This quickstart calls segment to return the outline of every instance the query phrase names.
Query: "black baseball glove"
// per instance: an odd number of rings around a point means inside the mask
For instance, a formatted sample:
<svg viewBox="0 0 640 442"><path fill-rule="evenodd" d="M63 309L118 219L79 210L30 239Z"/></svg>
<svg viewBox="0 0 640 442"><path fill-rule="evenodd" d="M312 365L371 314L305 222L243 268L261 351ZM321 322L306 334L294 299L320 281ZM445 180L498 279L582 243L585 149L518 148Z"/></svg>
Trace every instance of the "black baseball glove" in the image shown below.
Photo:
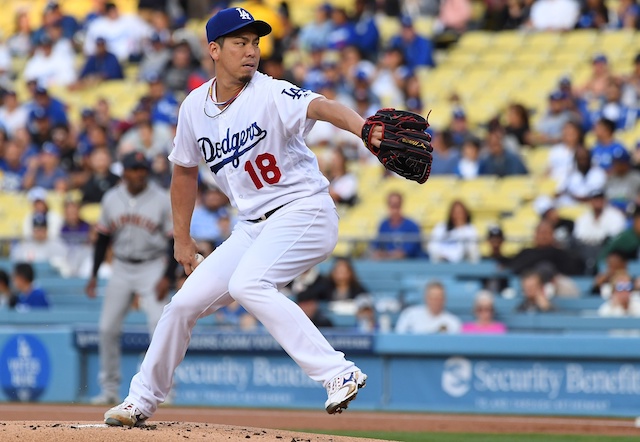
<svg viewBox="0 0 640 442"><path fill-rule="evenodd" d="M367 118L363 127L361 135L366 147L375 155L385 168L407 179L416 181L421 184L427 181L431 170L432 156L431 136L425 132L429 125L428 121L422 116L412 112L387 108L377 110L376 114ZM382 126L383 134L381 145L377 148L371 144L370 140L372 129L378 125Z"/></svg>

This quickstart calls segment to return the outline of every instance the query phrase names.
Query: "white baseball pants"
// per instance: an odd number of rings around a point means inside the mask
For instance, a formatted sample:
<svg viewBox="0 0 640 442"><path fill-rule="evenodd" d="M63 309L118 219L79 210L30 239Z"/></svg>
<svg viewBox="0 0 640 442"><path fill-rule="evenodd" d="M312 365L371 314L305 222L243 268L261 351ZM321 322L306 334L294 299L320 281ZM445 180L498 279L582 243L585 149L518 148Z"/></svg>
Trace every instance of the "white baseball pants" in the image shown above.
<svg viewBox="0 0 640 442"><path fill-rule="evenodd" d="M326 259L332 252L337 241L338 217L333 200L324 193L291 202L280 209L265 221L257 223L242 221L237 224L231 236L197 267L164 310L140 369L131 382L129 394L125 400L135 404L146 417L152 416L160 403L164 401L171 388L174 371L183 359L189 344L192 330L197 320L236 300L250 313L255 316L310 378L323 384L338 375L355 369L353 362L346 360L343 353L335 351L302 310L278 290L308 269Z"/></svg>

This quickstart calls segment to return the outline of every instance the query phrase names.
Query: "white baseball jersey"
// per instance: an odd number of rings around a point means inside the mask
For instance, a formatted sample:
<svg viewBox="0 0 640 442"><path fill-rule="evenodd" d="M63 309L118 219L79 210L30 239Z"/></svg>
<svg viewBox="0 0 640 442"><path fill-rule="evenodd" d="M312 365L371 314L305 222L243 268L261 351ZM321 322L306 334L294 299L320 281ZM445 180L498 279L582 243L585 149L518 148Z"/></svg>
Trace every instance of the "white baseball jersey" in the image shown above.
<svg viewBox="0 0 640 442"><path fill-rule="evenodd" d="M300 88L286 81L274 79L257 71L250 82L233 103L221 112L209 96L213 79L191 92L180 107L176 137L169 160L183 167L195 167L204 160L214 177L215 182L229 198L232 205L238 209L238 217L243 220L258 218L267 212L297 199L313 195L327 190L329 183L319 170L317 159L304 143L304 138L316 121L307 119L307 109L310 102L321 95Z"/></svg>

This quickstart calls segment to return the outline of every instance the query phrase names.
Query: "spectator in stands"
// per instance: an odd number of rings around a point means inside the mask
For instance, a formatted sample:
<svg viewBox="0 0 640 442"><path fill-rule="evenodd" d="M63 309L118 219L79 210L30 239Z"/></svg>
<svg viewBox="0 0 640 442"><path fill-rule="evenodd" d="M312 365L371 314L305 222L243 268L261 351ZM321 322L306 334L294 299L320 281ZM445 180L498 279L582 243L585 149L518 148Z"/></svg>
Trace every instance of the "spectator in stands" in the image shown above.
<svg viewBox="0 0 640 442"><path fill-rule="evenodd" d="M515 273L520 275L536 268L539 264L547 262L553 265L558 272L565 275L581 275L584 271L584 264L579 256L573 250L564 250L558 247L554 235L554 229L552 224L546 220L541 220L536 227L532 247L522 249L519 253L512 258L509 263L509 268Z"/></svg>
<svg viewBox="0 0 640 442"><path fill-rule="evenodd" d="M148 78L152 75L158 75L171 59L171 52L162 38L158 33L154 32L150 38L149 45L144 51L138 70L138 80L144 80Z"/></svg>
<svg viewBox="0 0 640 442"><path fill-rule="evenodd" d="M578 2L574 0L536 0L531 7L529 26L535 30L540 31L566 31L574 28L578 20L580 12L580 7Z"/></svg>
<svg viewBox="0 0 640 442"><path fill-rule="evenodd" d="M84 43L83 51L86 56L93 55L96 51L96 40L101 37L105 39L107 44L107 48L122 62L140 59L142 49L141 44L143 40L150 37L152 32L152 27L140 17L134 14L130 15L121 15L115 3L108 2L105 5L104 15L93 20L88 25Z"/></svg>
<svg viewBox="0 0 640 442"><path fill-rule="evenodd" d="M323 3L316 8L314 16L314 20L307 23L302 26L298 39L300 47L307 52L311 52L315 49L326 48L328 44L328 37L333 27L333 24L331 18L333 8L330 3Z"/></svg>
<svg viewBox="0 0 640 442"><path fill-rule="evenodd" d="M356 310L356 331L363 333L372 333L379 330L379 326L376 315L374 303L370 296L364 295L355 298Z"/></svg>
<svg viewBox="0 0 640 442"><path fill-rule="evenodd" d="M199 241L207 241L217 246L221 244L231 233L230 228L232 226L230 222L231 215L228 209L229 202L227 198L218 188L204 185L200 187L200 202L194 210L191 221L191 234L193 238Z"/></svg>
<svg viewBox="0 0 640 442"><path fill-rule="evenodd" d="M434 26L434 31L438 36L436 39L440 41L450 39L454 40L467 30L472 17L472 5L470 0L443 0L440 4L440 10Z"/></svg>
<svg viewBox="0 0 640 442"><path fill-rule="evenodd" d="M7 192L17 192L22 190L22 185L27 169L23 162L21 161L22 151L15 141L11 140L7 140L4 144L4 155L0 157L0 170L1 180L0 190Z"/></svg>
<svg viewBox="0 0 640 442"><path fill-rule="evenodd" d="M33 31L30 22L28 9L24 8L20 8L16 10L15 17L15 32L8 38L7 42L10 52L13 57L24 59L31 55L33 47Z"/></svg>
<svg viewBox="0 0 640 442"><path fill-rule="evenodd" d="M91 227L80 215L80 204L72 200L66 200L64 203L64 222L61 231L60 236L66 247L66 256L63 275L67 277L80 275L83 268L92 264L92 249L90 236L91 232Z"/></svg>
<svg viewBox="0 0 640 442"><path fill-rule="evenodd" d="M148 97L151 110L151 122L155 124L158 123L170 125L175 124L177 118L179 103L175 96L171 91L167 91L159 75L156 73L145 77L149 87Z"/></svg>
<svg viewBox="0 0 640 442"><path fill-rule="evenodd" d="M188 42L183 40L176 43L172 48L171 59L167 65L163 69L162 79L168 90L172 92L180 99L184 98L188 90L187 86L189 77L199 68L199 63L196 57L194 57L191 47Z"/></svg>
<svg viewBox="0 0 640 442"><path fill-rule="evenodd" d="M626 219L622 212L608 204L603 190L595 190L589 194L589 201L590 209L579 216L575 223L573 234L576 240L577 246L587 265L588 269L587 273L591 273L595 270L600 251L605 242L621 233L626 228Z"/></svg>
<svg viewBox="0 0 640 442"><path fill-rule="evenodd" d="M461 200L456 200L451 203L446 222L440 222L432 230L428 245L428 253L431 260L435 262L459 262L464 261L477 262L480 257L478 232L471 222L471 213Z"/></svg>
<svg viewBox="0 0 640 442"><path fill-rule="evenodd" d="M575 163L572 171L558 182L556 193L556 204L559 206L568 206L573 205L587 201L589 193L604 188L607 178L606 172L601 168L595 165L592 159L591 152L583 147L577 147L575 153Z"/></svg>
<svg viewBox="0 0 640 442"><path fill-rule="evenodd" d="M322 310L319 299L316 296L316 294L310 291L305 291L298 294L296 298L296 301L299 306L311 320L317 328L322 328L333 327L333 322L326 316Z"/></svg>
<svg viewBox="0 0 640 442"><path fill-rule="evenodd" d="M586 0L582 5L579 18L576 24L576 29L605 29L609 23L609 13L604 0Z"/></svg>
<svg viewBox="0 0 640 442"><path fill-rule="evenodd" d="M44 23L48 25L51 24L51 25L55 24L62 29L62 35L67 39L72 40L80 29L78 22L72 15L64 14L58 2L54 1L50 1L45 7L44 16Z"/></svg>
<svg viewBox="0 0 640 442"><path fill-rule="evenodd" d="M387 197L387 205L389 216L380 224L377 238L372 245L372 255L373 259L408 259L423 257L421 241L421 236L420 227L412 220L404 216L402 210L403 198L401 194L397 192L391 192Z"/></svg>
<svg viewBox="0 0 640 442"><path fill-rule="evenodd" d="M81 188L82 198L82 204L99 203L105 193L119 182L120 178L110 170L112 159L108 149L104 147L99 147L92 151L89 158L90 176Z"/></svg>
<svg viewBox="0 0 640 442"><path fill-rule="evenodd" d="M506 324L495 320L495 313L494 300L493 295L489 292L484 290L477 293L473 307L474 321L463 323L461 332L465 334L503 334L507 332Z"/></svg>
<svg viewBox="0 0 640 442"><path fill-rule="evenodd" d="M432 175L455 175L460 159L460 151L453 146L453 139L450 131L445 130L443 131L434 133L432 141L433 153L432 151L433 161L431 172Z"/></svg>
<svg viewBox="0 0 640 442"><path fill-rule="evenodd" d="M215 312L216 326L245 331L252 331L258 328L259 322L238 303L235 301L221 308Z"/></svg>
<svg viewBox="0 0 640 442"><path fill-rule="evenodd" d="M423 101L422 102L421 82L418 76L413 73L407 77L404 85L405 105L406 109L415 113L422 114L424 110Z"/></svg>
<svg viewBox="0 0 640 442"><path fill-rule="evenodd" d="M63 265L66 254L66 249L64 245L58 237L50 237L48 233L47 216L41 213L35 213L32 219L32 238L22 240L12 247L10 254L12 261L39 262L49 262L56 267Z"/></svg>
<svg viewBox="0 0 640 442"><path fill-rule="evenodd" d="M26 63L23 73L23 78L28 81L35 81L40 85L45 87L56 86L68 86L75 82L76 78L76 74L75 69L71 68L74 64L74 59L68 55L62 55L53 51L53 47L54 42L48 34L44 34L38 42L38 46L32 57ZM61 66L67 67L69 68L61 68Z"/></svg>
<svg viewBox="0 0 640 442"><path fill-rule="evenodd" d="M14 308L17 301L17 299L11 291L9 275L4 270L0 269L0 310Z"/></svg>
<svg viewBox="0 0 640 442"><path fill-rule="evenodd" d="M505 127L505 135L516 140L518 146L528 146L532 145L532 137L529 118L529 112L521 103L511 103L508 107L506 115L507 123Z"/></svg>
<svg viewBox="0 0 640 442"><path fill-rule="evenodd" d="M51 121L48 117L46 112L43 108L37 107L30 115L29 132L30 130L30 150L25 153L24 157L28 159L32 156L41 152L44 143L52 140L52 128Z"/></svg>
<svg viewBox="0 0 640 442"><path fill-rule="evenodd" d="M505 240L503 231L498 225L490 226L487 232L487 239L489 246L489 252L481 258L494 261L501 266L505 266L508 262L509 258L505 256L502 250Z"/></svg>
<svg viewBox="0 0 640 442"><path fill-rule="evenodd" d="M615 251L620 253L626 258L630 260L635 260L639 258L640 242L640 206L636 206L634 210L631 226L619 234L606 244L601 253L601 257L607 256L610 252Z"/></svg>
<svg viewBox="0 0 640 442"><path fill-rule="evenodd" d="M332 161L328 162L327 176L330 182L329 189L329 193L336 204L342 204L348 206L354 206L357 201L357 197L358 181L356 176L347 170L347 159L342 149L333 149L331 155Z"/></svg>
<svg viewBox="0 0 640 442"><path fill-rule="evenodd" d="M354 26L353 32L355 40L354 42L365 58L369 60L375 60L378 55L379 42L380 38L373 11L371 7L372 3L365 0L356 0L353 18Z"/></svg>
<svg viewBox="0 0 640 442"><path fill-rule="evenodd" d="M546 220L553 226L554 232L554 239L559 248L566 249L571 248L573 244L572 240L573 238L574 222L569 219L560 217L555 201L546 195L540 195L534 202L533 206L541 220Z"/></svg>
<svg viewBox="0 0 640 442"><path fill-rule="evenodd" d="M107 50L106 41L103 37L98 37L95 42L96 46L95 53L88 57L81 71L79 87L93 86L107 80L113 80L124 79L124 74L120 63L115 55Z"/></svg>
<svg viewBox="0 0 640 442"><path fill-rule="evenodd" d="M601 99L604 98L607 87L610 83L614 76L611 71L609 66L607 57L603 54L598 54L592 58L592 72L591 76L585 85L578 89L579 94L588 101Z"/></svg>
<svg viewBox="0 0 640 442"><path fill-rule="evenodd" d="M12 279L16 292L16 303L15 308L19 311L27 311L33 309L44 309L49 308L50 304L45 291L41 288L34 285L35 273L32 265L27 262L18 262L14 267Z"/></svg>
<svg viewBox="0 0 640 442"><path fill-rule="evenodd" d="M340 51L350 45L356 45L355 36L354 23L349 18L345 8L333 6L331 13L332 28L327 36L327 49L334 51Z"/></svg>
<svg viewBox="0 0 640 442"><path fill-rule="evenodd" d="M416 305L408 307L402 311L396 323L395 332L401 334L431 334L435 333L456 334L461 331L462 324L459 318L450 313L445 310L446 300L446 295L444 286L439 281L432 281L425 287L424 300L425 304L421 305Z"/></svg>
<svg viewBox="0 0 640 442"><path fill-rule="evenodd" d="M612 291L612 284L616 276L620 274L628 274L628 258L622 253L616 250L612 250L607 253L605 261L605 268L597 274L594 278L591 289L591 294L603 296L605 299L611 295Z"/></svg>
<svg viewBox="0 0 640 442"><path fill-rule="evenodd" d="M600 118L605 118L614 122L617 130L627 130L633 128L638 118L638 108L627 106L622 100L622 85L618 79L611 79L605 92L605 96L595 114L592 118L596 120Z"/></svg>
<svg viewBox="0 0 640 442"><path fill-rule="evenodd" d="M411 70L407 67L404 53L401 48L393 46L385 48L380 56L377 71L371 85L371 89L385 106L401 108L404 103L403 86Z"/></svg>
<svg viewBox="0 0 640 442"><path fill-rule="evenodd" d="M563 128L567 122L571 120L572 116L571 112L567 109L567 101L568 97L561 91L555 91L549 95L548 108L547 113L539 120L533 139L535 144L554 144L561 141Z"/></svg>
<svg viewBox="0 0 640 442"><path fill-rule="evenodd" d="M520 157L516 154L505 149L504 138L504 129L499 123L495 122L489 125L486 141L486 147L487 153L480 158L479 175L494 175L501 177L512 175L524 175L528 173L527 169Z"/></svg>
<svg viewBox="0 0 640 442"><path fill-rule="evenodd" d="M327 277L320 279L318 283L307 288L304 292L313 291L313 297L321 301L337 301L352 300L367 293L367 291L360 282L354 269L350 259L345 257L339 257L335 259L332 269Z"/></svg>
<svg viewBox="0 0 640 442"><path fill-rule="evenodd" d="M47 192L46 189L35 187L30 190L27 194L27 198L32 205L32 209L26 216L23 221L22 237L26 239L31 239L33 235L33 224L34 216L40 214L45 216L48 229L48 234L50 238L57 238L59 237L63 221L62 217L56 212L49 209L49 206L46 200L47 196Z"/></svg>
<svg viewBox="0 0 640 442"><path fill-rule="evenodd" d="M29 104L31 109L29 116L30 121L35 118L38 118L36 114L43 109L48 120L51 128L58 125L68 125L69 123L66 106L62 101L50 95L47 88L39 84L32 83L33 102Z"/></svg>
<svg viewBox="0 0 640 442"><path fill-rule="evenodd" d="M7 132L8 137L12 137L18 129L26 127L28 120L28 111L26 106L21 105L18 100L16 92L12 90L9 90L4 93L2 103L2 107L0 107L0 122Z"/></svg>
<svg viewBox="0 0 640 442"><path fill-rule="evenodd" d="M605 193L607 198L613 206L625 212L632 204L640 204L640 172L632 168L631 163L631 156L627 150L621 146L615 146L611 152L612 164L607 180L605 188Z"/></svg>
<svg viewBox="0 0 640 442"><path fill-rule="evenodd" d="M435 63L433 55L433 46L431 41L416 32L413 25L413 21L411 17L405 15L401 19L401 30L400 34L393 36L390 40L389 45L395 47L402 48L404 54L404 58L409 68L414 69L421 67L435 67Z"/></svg>
<svg viewBox="0 0 640 442"><path fill-rule="evenodd" d="M615 28L624 29L640 29L640 7L636 0L621 0L618 4L616 17L617 19L613 24Z"/></svg>
<svg viewBox="0 0 640 442"><path fill-rule="evenodd" d="M632 72L625 79L623 83L623 88L622 103L629 108L636 108L640 107L640 52L634 58Z"/></svg>
<svg viewBox="0 0 640 442"><path fill-rule="evenodd" d="M598 310L598 315L602 317L640 317L640 298L637 293L633 293L634 287L631 277L627 274L623 273L618 273L613 280L613 288L610 299L601 305Z"/></svg>
<svg viewBox="0 0 640 442"><path fill-rule="evenodd" d="M58 192L63 193L68 189L68 174L60 167L60 148L51 142L45 142L42 148L42 152L29 158L28 163L27 170L24 177L23 184L23 189L30 189L33 187L40 187L49 190L54 190Z"/></svg>
<svg viewBox="0 0 640 442"><path fill-rule="evenodd" d="M461 148L464 142L472 136L472 134L470 130L465 112L460 108L455 108L452 114L452 118L451 123L449 127L449 131L451 135L453 144L457 149Z"/></svg>
<svg viewBox="0 0 640 442"><path fill-rule="evenodd" d="M479 159L480 155L480 141L474 137L470 137L464 141L462 145L461 156L457 168L456 175L463 179L475 179L479 174L479 169L480 163Z"/></svg>
<svg viewBox="0 0 640 442"><path fill-rule="evenodd" d="M537 313L548 312L554 310L554 306L550 301L545 291L544 283L540 274L534 271L531 271L523 274L520 280L523 297L523 301L516 307L516 312L521 313Z"/></svg>
<svg viewBox="0 0 640 442"><path fill-rule="evenodd" d="M70 38L65 37L61 21L54 21L51 25L45 26L46 34L53 40L53 52L58 58L68 60L75 59L75 52L73 44Z"/></svg>
<svg viewBox="0 0 640 442"><path fill-rule="evenodd" d="M558 183L564 180L570 175L573 170L575 161L575 152L580 147L584 147L584 134L582 130L581 125L574 121L567 121L563 127L561 141L549 149L547 174Z"/></svg>

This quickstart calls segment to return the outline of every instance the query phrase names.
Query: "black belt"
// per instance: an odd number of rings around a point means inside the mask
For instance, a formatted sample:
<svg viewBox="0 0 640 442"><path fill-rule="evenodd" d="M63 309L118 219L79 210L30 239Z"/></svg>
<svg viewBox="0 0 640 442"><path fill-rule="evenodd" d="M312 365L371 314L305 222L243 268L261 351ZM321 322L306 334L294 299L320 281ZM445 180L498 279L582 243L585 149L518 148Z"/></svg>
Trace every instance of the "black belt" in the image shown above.
<svg viewBox="0 0 640 442"><path fill-rule="evenodd" d="M283 205L280 206L275 208L267 212L259 218L251 220L246 220L249 222L253 223L257 223L263 221L264 221L274 214L277 211L283 207L285 206Z"/></svg>

